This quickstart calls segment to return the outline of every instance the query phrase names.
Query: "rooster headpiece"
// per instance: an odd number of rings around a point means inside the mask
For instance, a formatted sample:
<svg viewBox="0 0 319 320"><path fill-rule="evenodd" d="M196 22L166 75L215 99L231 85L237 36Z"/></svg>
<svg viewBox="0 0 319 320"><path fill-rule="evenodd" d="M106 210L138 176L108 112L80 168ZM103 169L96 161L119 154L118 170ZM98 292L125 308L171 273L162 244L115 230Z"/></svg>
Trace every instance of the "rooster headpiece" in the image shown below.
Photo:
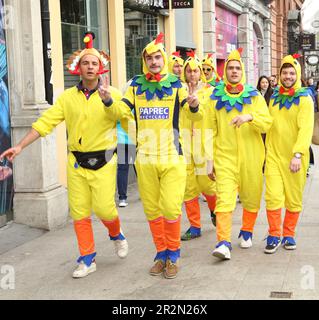
<svg viewBox="0 0 319 320"><path fill-rule="evenodd" d="M301 57L302 56L298 54L294 54L292 55L287 55L287 56L283 58L280 69L280 74L284 64L289 64L296 70L297 78L297 79L293 87L289 89L295 92L301 88L302 87L301 78L301 66L297 59ZM280 76L279 79L278 84L280 88L280 92L284 92L289 91L288 89L284 87L280 80Z"/></svg>
<svg viewBox="0 0 319 320"><path fill-rule="evenodd" d="M205 56L205 57L202 61L202 65L207 65L212 68L213 73L212 75L212 79L208 79L207 82L210 82L216 75L216 80L219 81L220 81L220 78L217 72L216 71L216 67L215 69L213 58L213 54L210 53Z"/></svg>
<svg viewBox="0 0 319 320"><path fill-rule="evenodd" d="M243 49L241 48L237 48L239 49L234 50L229 54L228 58L225 63L224 68L224 73L223 77L227 92L229 87L237 87L240 92L241 92L244 90L244 86L246 83L245 68L241 58L242 51ZM242 71L242 77L239 83L233 84L232 84L228 81L227 76L226 69L227 71L227 66L230 61L237 61L240 63Z"/></svg>
<svg viewBox="0 0 319 320"><path fill-rule="evenodd" d="M93 42L95 38L95 34L92 32L86 32L83 40L84 44L85 42L86 48L82 50L79 50L73 53L67 62L67 68L71 74L76 75L80 75L79 69L79 65L82 58L86 55L91 55L96 56L99 60L100 64L100 68L98 74L103 74L109 71L107 68L110 58L104 51L98 50L93 47Z"/></svg>
<svg viewBox="0 0 319 320"><path fill-rule="evenodd" d="M150 74L150 72L145 61L145 56L146 52L149 56L150 55L159 51L162 55L164 60L164 66L160 73L160 75L166 75L168 72L168 60L163 43L164 43L164 35L165 34L161 33L155 38L157 39L154 40L145 47L142 53L143 67L143 73L146 75Z"/></svg>
<svg viewBox="0 0 319 320"><path fill-rule="evenodd" d="M193 70L195 70L197 68L201 69L200 70L200 79L202 82L206 82L206 78L204 72L203 74L202 66L201 62L195 52L196 51L190 50L192 51L187 52L188 59L185 62L183 68L181 79L184 82L186 82L186 78L185 74L187 66L189 65L189 67Z"/></svg>
<svg viewBox="0 0 319 320"><path fill-rule="evenodd" d="M170 73L173 73L173 68L176 63L180 65L182 67L184 63L184 61L181 56L179 51L172 53L168 60L168 68Z"/></svg>

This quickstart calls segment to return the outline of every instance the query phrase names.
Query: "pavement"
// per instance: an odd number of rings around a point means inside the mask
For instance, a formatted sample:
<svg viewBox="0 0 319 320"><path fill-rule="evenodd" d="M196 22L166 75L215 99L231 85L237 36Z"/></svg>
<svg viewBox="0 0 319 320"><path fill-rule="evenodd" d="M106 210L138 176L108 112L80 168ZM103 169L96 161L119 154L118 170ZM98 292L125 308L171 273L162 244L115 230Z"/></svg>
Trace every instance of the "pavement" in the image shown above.
<svg viewBox="0 0 319 320"><path fill-rule="evenodd" d="M97 254L97 271L82 279L73 279L72 276L78 252L73 226L70 220L62 230L46 232L13 223L4 229L0 229L0 300L15 299L50 299L129 300L215 300L226 299L247 300L268 299L279 300L286 299L290 300L319 299L319 249L319 146L314 146L316 165L311 169L304 195L304 208L299 221L296 238L298 250L288 251L280 247L274 255L267 255L263 253L268 228L264 200L256 224L252 248L243 250L239 247L237 238L240 229L242 208L239 202L233 216L232 259L228 261L221 261L215 258L211 254L216 242L215 228L211 224L207 204L201 201L202 217L202 237L186 242L182 242L180 266L180 271L176 279L168 280L161 277L152 277L147 272L152 265L155 252L150 233L139 197L136 183L129 186L129 207L119 209L123 229L129 242L130 251L126 259L121 260L114 253L113 243L109 240L104 226L95 218L93 223ZM188 228L187 220L183 212L182 232Z"/></svg>

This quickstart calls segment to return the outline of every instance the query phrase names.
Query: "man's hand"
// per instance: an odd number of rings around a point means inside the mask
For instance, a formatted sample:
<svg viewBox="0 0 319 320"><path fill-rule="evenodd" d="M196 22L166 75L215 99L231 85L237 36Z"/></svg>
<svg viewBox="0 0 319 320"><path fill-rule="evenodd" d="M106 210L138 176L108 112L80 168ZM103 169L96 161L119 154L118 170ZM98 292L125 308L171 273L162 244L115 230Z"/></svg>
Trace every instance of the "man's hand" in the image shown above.
<svg viewBox="0 0 319 320"><path fill-rule="evenodd" d="M14 158L21 153L22 149L22 147L18 145L16 146L6 150L0 156L0 160L3 160L3 158L7 158L10 162L13 162Z"/></svg>
<svg viewBox="0 0 319 320"><path fill-rule="evenodd" d="M193 108L197 108L199 106L199 102L198 98L196 94L197 92L196 88L196 84L194 83L188 83L189 92L189 96L187 97L187 101L190 107Z"/></svg>
<svg viewBox="0 0 319 320"><path fill-rule="evenodd" d="M108 75L105 75L104 79L100 74L100 84L98 90L100 97L101 98L103 102L108 103L111 99L111 94L109 82L109 79Z"/></svg>
<svg viewBox="0 0 319 320"><path fill-rule="evenodd" d="M297 173L300 170L301 166L301 159L296 159L298 158L293 157L290 163L290 167L289 167L291 172L293 173Z"/></svg>
<svg viewBox="0 0 319 320"><path fill-rule="evenodd" d="M215 171L214 169L213 160L208 160L207 163L207 169L208 177L213 181L217 180L216 179Z"/></svg>
<svg viewBox="0 0 319 320"><path fill-rule="evenodd" d="M231 121L231 125L238 127L238 128L243 124L247 122L249 122L253 120L253 118L251 114L246 114L237 116Z"/></svg>

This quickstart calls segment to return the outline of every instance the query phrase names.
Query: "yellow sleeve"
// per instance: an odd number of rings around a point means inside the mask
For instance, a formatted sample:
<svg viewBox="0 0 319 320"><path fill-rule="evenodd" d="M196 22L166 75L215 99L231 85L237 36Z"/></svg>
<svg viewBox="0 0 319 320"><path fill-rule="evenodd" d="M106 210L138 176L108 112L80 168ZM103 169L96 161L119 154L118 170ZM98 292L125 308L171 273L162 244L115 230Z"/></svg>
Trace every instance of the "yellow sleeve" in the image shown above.
<svg viewBox="0 0 319 320"><path fill-rule="evenodd" d="M214 144L215 137L217 136L217 123L215 107L213 102L210 98L205 106L204 129L205 127L205 139L204 143L205 155L208 161L209 160L213 160Z"/></svg>
<svg viewBox="0 0 319 320"><path fill-rule="evenodd" d="M54 105L44 112L40 118L35 122L32 124L32 128L34 129L43 137L51 133L54 128L63 121L65 120L64 111L64 95L61 95L57 100Z"/></svg>
<svg viewBox="0 0 319 320"><path fill-rule="evenodd" d="M128 135L133 144L136 144L136 125L134 115L135 99L134 92L134 88L130 86L129 86L124 95L118 100L114 100L113 98L113 104L109 107L105 107L108 108L114 108L114 110L124 110L125 114L121 118L117 118L120 120L120 124L122 128Z"/></svg>
<svg viewBox="0 0 319 320"><path fill-rule="evenodd" d="M203 108L200 103L198 107L199 108L194 109L190 108L189 104L187 102L188 93L186 87L183 86L182 88L178 89L179 101L181 106L184 110L187 117L189 119L192 121L198 121L202 119L203 117Z"/></svg>
<svg viewBox="0 0 319 320"><path fill-rule="evenodd" d="M300 106L299 104L300 109L298 115L297 124L299 129L298 134L297 140L295 144L293 149L293 153L299 153L303 154L307 153L311 144L312 137L313 133L314 121L314 107L312 98L309 96L305 97L301 97L300 100Z"/></svg>
<svg viewBox="0 0 319 320"><path fill-rule="evenodd" d="M115 121L125 119L132 119L132 115L130 106L123 102L125 95L123 98L119 90L115 89L116 88L111 87L111 95L112 99L109 104L105 104L105 111L110 119ZM131 87L127 90L128 91L129 91Z"/></svg>
<svg viewBox="0 0 319 320"><path fill-rule="evenodd" d="M253 110L251 113L253 119L249 124L255 128L258 132L263 133L267 133L270 129L272 125L273 120L269 112L269 110L265 100L259 93L258 96L252 98Z"/></svg>

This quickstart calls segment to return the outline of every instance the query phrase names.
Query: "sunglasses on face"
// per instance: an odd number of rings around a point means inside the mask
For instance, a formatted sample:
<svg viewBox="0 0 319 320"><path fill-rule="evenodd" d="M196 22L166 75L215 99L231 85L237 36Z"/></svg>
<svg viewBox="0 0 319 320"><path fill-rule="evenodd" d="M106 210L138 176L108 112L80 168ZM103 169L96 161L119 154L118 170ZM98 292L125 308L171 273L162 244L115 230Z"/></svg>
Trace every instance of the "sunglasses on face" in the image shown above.
<svg viewBox="0 0 319 320"><path fill-rule="evenodd" d="M210 68L203 68L204 73L205 71L209 72L213 70Z"/></svg>

